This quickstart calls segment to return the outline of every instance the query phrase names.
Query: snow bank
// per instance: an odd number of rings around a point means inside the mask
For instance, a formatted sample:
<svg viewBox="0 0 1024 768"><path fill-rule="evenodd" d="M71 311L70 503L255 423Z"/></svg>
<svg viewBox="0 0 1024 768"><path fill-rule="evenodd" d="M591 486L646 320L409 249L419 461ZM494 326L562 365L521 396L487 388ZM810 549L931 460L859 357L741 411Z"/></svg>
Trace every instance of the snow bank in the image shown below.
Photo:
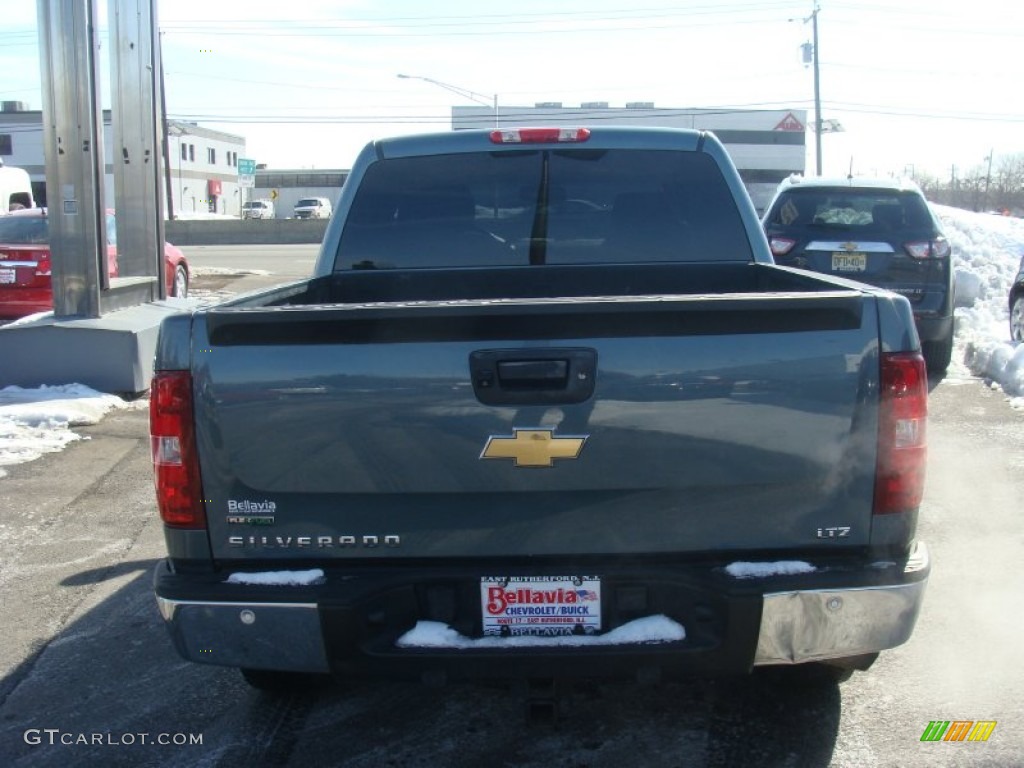
<svg viewBox="0 0 1024 768"><path fill-rule="evenodd" d="M953 247L955 270L957 274L958 304L971 303L956 309L956 334L951 375L972 375L984 377L1003 389L1015 407L1024 407L1024 346L1014 347L1009 338L1008 294L1024 252L1024 219L975 213L945 206L932 205Z"/></svg>
<svg viewBox="0 0 1024 768"><path fill-rule="evenodd" d="M34 460L46 453L59 451L72 442L84 438L72 431L71 427L95 424L112 409L125 408L129 405L117 396L101 393L81 384L67 384L29 389L13 386L0 389L0 467ZM5 474L0 468L0 478Z"/></svg>

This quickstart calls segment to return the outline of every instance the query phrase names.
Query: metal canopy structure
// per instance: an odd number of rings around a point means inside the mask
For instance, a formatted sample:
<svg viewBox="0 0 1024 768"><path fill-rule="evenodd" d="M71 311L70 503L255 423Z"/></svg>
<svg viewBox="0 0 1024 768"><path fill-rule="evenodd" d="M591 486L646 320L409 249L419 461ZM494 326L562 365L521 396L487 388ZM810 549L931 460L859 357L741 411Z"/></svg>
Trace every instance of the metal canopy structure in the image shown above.
<svg viewBox="0 0 1024 768"><path fill-rule="evenodd" d="M106 392L137 394L149 388L159 325L165 316L188 307L187 301L165 299L160 148L163 142L163 116L159 78L160 60L156 0L109 0L112 68L116 226L108 226L103 187L105 164L98 66L99 37L95 0L37 0L43 88L43 124L54 305L53 316L0 328L0 385L34 386L78 382ZM118 277L108 277L108 242L117 242Z"/></svg>
<svg viewBox="0 0 1024 768"><path fill-rule="evenodd" d="M159 44L154 0L110 0L113 106L116 229L108 232L103 201L104 155L99 67L98 14L94 0L38 0L43 90L44 146L47 174L55 317L98 318L102 313L166 297L162 273L163 234L160 159L162 117L159 76ZM118 278L108 278L107 247L116 236Z"/></svg>

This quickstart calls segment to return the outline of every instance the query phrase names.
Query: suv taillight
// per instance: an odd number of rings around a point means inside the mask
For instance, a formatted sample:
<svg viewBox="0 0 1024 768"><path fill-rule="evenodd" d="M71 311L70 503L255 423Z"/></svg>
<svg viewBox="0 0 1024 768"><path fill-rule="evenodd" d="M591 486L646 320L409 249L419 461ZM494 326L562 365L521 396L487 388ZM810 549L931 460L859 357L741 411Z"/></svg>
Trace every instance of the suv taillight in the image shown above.
<svg viewBox="0 0 1024 768"><path fill-rule="evenodd" d="M905 243L904 246L911 257L921 260L931 258L939 259L948 257L951 252L951 247L948 241L943 238L938 238L934 240L917 241Z"/></svg>
<svg viewBox="0 0 1024 768"><path fill-rule="evenodd" d="M796 243L795 239L780 237L770 237L769 242L770 248L773 256L784 256L792 250Z"/></svg>
<svg viewBox="0 0 1024 768"><path fill-rule="evenodd" d="M925 362L920 353L883 353L881 360L881 368L878 446L873 514L877 515L908 511L919 506L923 495L926 464L927 380Z"/></svg>
<svg viewBox="0 0 1024 768"><path fill-rule="evenodd" d="M151 450L154 467L156 492L160 515L166 525L181 528L204 528L206 520L201 497L201 484L194 432L191 374L186 371L157 372L152 380L150 411Z"/></svg>

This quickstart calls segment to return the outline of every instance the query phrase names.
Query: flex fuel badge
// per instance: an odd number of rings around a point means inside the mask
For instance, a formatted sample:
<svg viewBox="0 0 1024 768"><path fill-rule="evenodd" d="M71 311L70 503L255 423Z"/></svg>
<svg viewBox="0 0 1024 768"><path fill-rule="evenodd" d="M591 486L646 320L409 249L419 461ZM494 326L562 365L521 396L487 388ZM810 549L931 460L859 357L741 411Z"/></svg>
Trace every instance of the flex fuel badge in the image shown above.
<svg viewBox="0 0 1024 768"><path fill-rule="evenodd" d="M237 525L266 526L274 524L276 519L276 503L268 500L264 501L237 500L229 499L227 503L228 513L226 520L228 524Z"/></svg>

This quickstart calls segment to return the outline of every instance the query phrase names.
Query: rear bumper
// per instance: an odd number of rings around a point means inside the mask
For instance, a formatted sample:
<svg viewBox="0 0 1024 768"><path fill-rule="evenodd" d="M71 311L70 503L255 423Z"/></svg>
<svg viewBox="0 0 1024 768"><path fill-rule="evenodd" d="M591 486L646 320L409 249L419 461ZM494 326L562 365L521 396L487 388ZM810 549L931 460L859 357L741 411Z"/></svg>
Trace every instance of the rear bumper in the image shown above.
<svg viewBox="0 0 1024 768"><path fill-rule="evenodd" d="M922 579L875 587L775 592L765 596L754 665L790 664L825 660L873 653L901 645L909 639L922 604L930 566L927 548L918 541L904 568L904 572L923 574Z"/></svg>
<svg viewBox="0 0 1024 768"><path fill-rule="evenodd" d="M1 286L0 291L0 318L7 319L14 319L41 312L47 312L53 309L52 288Z"/></svg>
<svg viewBox="0 0 1024 768"><path fill-rule="evenodd" d="M550 677L628 677L645 674L674 678L747 673L755 666L825 661L874 653L903 644L911 635L923 598L930 567L926 548L919 543L906 561L822 565L814 573L761 579L734 579L720 566L613 567L602 574L605 628L610 629L646 615L666 615L686 628L686 639L671 642L577 647L481 648L399 648L395 641L419 621L442 621L469 638L479 631L479 576L486 568L391 570L368 577L327 573L326 583L310 587L257 587L224 583L224 577L174 574L165 561L155 569L155 589L158 604L179 654L195 662L237 667L377 677L455 679Z"/></svg>
<svg viewBox="0 0 1024 768"><path fill-rule="evenodd" d="M919 337L922 342L940 342L951 338L954 328L954 317L950 315L943 316L930 313L919 313L915 311L914 318Z"/></svg>

